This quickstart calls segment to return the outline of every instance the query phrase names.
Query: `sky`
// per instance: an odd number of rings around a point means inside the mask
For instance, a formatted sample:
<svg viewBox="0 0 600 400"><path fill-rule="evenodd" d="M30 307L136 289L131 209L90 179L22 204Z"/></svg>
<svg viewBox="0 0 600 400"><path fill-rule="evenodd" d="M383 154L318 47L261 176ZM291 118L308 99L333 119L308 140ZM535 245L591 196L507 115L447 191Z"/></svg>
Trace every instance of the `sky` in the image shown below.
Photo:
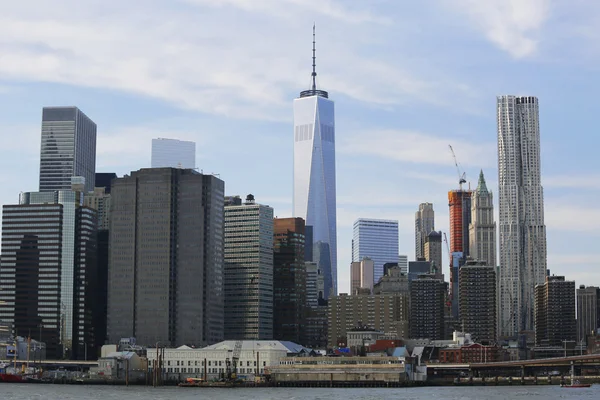
<svg viewBox="0 0 600 400"><path fill-rule="evenodd" d="M434 203L436 230L449 231L447 191L458 188L458 174L448 147L452 144L461 168L474 189L481 168L485 174L488 188L497 193L497 153L496 96L506 94L538 96L540 104L541 150L548 246L548 266L553 273L585 285L600 285L600 231L600 176L597 126L600 48L600 3L582 0L418 0L132 0L127 2L108 0L26 0L0 2L0 157L0 204L17 203L19 192L38 189L41 108L45 106L76 105L98 124L97 171L124 174L150 165L151 138L166 137L197 142L197 168L224 179L227 194L254 194L257 202L271 205L278 217L292 217L293 141L292 100L310 86L312 27L316 22L318 87L328 91L336 106L336 143L339 292L348 292L353 220L362 217L400 220L400 253L414 260L414 214L421 202Z"/></svg>

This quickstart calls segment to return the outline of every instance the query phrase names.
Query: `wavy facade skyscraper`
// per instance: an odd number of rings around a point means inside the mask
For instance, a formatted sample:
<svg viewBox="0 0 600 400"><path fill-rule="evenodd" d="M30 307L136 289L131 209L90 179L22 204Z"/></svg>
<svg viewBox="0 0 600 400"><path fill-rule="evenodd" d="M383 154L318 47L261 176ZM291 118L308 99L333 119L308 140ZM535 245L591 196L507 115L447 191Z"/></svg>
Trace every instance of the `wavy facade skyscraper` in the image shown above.
<svg viewBox="0 0 600 400"><path fill-rule="evenodd" d="M336 215L335 135L334 102L329 99L326 91L317 89L316 82L314 27L313 28L313 65L311 89L302 91L299 98L294 99L294 173L293 216L305 219L307 226L312 226L314 257L318 254L318 264L324 275L324 298L337 294L337 240Z"/></svg>
<svg viewBox="0 0 600 400"><path fill-rule="evenodd" d="M499 257L500 265L499 334L503 337L516 337L521 331L534 331L534 311L535 285L544 284L546 273L546 232L544 217L543 189L541 185L539 111L538 99L534 97L521 97L508 95L497 97L499 196Z"/></svg>

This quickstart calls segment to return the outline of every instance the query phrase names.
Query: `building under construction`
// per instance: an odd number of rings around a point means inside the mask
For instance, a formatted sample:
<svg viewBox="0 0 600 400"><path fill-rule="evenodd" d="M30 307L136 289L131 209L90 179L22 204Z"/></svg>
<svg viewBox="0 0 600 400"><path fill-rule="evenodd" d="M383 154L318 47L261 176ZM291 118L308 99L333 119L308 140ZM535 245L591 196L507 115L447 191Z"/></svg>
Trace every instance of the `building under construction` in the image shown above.
<svg viewBox="0 0 600 400"><path fill-rule="evenodd" d="M448 191L450 224L449 226L450 236L450 274L453 317L458 318L459 308L458 304L459 272L460 267L469 255L469 226L471 222L471 197L473 192L470 190L462 190L462 184L459 190ZM460 254L460 259L456 261L457 254Z"/></svg>

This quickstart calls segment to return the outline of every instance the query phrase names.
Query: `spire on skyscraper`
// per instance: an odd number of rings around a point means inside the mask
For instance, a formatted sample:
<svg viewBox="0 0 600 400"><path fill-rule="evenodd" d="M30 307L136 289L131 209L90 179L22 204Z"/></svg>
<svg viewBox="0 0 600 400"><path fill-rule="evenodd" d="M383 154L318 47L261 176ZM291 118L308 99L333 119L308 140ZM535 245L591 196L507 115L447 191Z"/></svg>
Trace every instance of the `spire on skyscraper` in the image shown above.
<svg viewBox="0 0 600 400"><path fill-rule="evenodd" d="M316 68L316 35L315 28L316 30L316 25L314 22L313 27L313 44L312 55L313 53L312 59L313 63L312 64L312 75L311 73L312 79L312 90L315 91L316 89L316 75L317 77Z"/></svg>
<svg viewBox="0 0 600 400"><path fill-rule="evenodd" d="M316 79L317 75L316 68L316 25L314 22L313 27L313 36L312 59L312 64L311 83L311 87L309 90L305 90L300 93L300 97L318 96L328 98L328 92L323 90L317 90Z"/></svg>
<svg viewBox="0 0 600 400"><path fill-rule="evenodd" d="M486 183L483 172L484 171L480 170L479 180L478 181L478 185L476 191L480 193L488 193L488 189L487 188Z"/></svg>

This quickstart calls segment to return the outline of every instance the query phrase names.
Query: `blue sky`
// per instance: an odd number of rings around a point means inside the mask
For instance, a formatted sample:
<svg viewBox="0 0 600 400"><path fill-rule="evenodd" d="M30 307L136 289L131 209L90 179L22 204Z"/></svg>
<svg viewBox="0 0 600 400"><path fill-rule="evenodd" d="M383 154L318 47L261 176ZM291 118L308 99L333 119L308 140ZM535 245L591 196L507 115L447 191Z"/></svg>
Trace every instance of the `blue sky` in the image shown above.
<svg viewBox="0 0 600 400"><path fill-rule="evenodd" d="M273 206L278 217L291 216L293 136L291 100L310 84L311 26L316 21L318 83L336 103L339 291L348 290L352 223L357 217L399 219L401 253L414 257L414 213L420 202L434 202L437 229L448 231L447 191L457 187L457 175L447 144L451 144L474 187L481 167L491 190L497 192L495 97L501 94L534 95L540 98L542 165L548 245L548 267L580 284L600 284L598 238L600 179L597 155L598 62L600 58L600 4L582 0L423 0L419 2L392 0L152 0L123 2L108 0L64 1L26 0L0 4L0 112L2 205L16 202L20 191L37 190L38 180L41 107L53 105L76 105L98 124L97 170L123 174L149 165L151 139L159 136L197 141L197 166L206 173L218 173L225 182L227 194L255 194L257 201Z"/></svg>

